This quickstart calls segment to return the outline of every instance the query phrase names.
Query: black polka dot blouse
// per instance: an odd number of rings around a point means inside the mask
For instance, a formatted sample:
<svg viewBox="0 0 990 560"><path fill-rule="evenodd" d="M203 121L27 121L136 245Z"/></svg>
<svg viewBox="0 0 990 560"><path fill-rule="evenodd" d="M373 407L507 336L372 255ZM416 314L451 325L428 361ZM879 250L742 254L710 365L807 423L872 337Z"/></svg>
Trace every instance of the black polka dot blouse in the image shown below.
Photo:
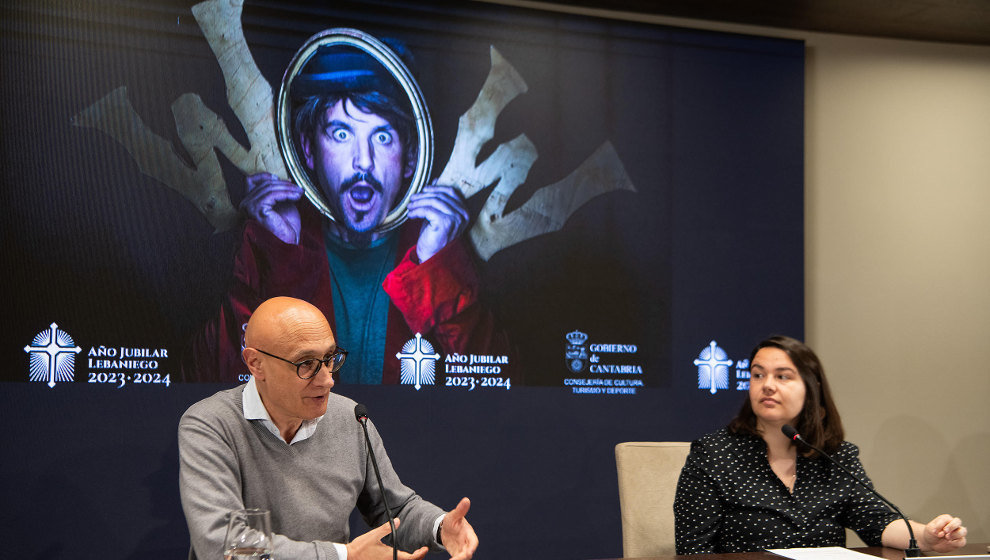
<svg viewBox="0 0 990 560"><path fill-rule="evenodd" d="M772 470L767 459L765 442L760 437L732 434L723 429L693 442L689 456L679 478L674 505L677 554L736 552L754 551L769 548L845 546L845 528L851 528L869 546L879 546L882 530L897 517L885 504L824 458L810 459L798 454L796 468L797 474L793 495ZM858 448L850 442L844 442L832 456L841 464L872 486L858 458Z"/></svg>

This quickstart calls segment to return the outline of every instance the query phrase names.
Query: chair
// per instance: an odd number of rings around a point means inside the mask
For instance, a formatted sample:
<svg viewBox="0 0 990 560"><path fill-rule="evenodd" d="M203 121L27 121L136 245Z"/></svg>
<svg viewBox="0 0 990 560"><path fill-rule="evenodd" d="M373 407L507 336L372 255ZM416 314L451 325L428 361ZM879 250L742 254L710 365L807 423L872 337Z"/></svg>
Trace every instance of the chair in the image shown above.
<svg viewBox="0 0 990 560"><path fill-rule="evenodd" d="M624 442L616 445L615 450L619 492L624 557L645 557L675 554L675 542L673 505L677 481L690 449L690 442Z"/></svg>

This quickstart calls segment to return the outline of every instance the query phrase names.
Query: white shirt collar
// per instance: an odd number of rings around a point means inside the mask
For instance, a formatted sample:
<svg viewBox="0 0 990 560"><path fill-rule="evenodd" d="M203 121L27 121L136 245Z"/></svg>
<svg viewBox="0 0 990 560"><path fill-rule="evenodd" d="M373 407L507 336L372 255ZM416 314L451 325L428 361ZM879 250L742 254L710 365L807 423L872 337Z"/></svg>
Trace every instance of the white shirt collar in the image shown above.
<svg viewBox="0 0 990 560"><path fill-rule="evenodd" d="M263 403L257 389L255 378L253 377L246 383L242 392L243 410L244 415L247 420L258 420L272 433L281 440L285 441ZM317 426L323 416L303 421L292 440L289 444L297 443L311 437L315 432Z"/></svg>

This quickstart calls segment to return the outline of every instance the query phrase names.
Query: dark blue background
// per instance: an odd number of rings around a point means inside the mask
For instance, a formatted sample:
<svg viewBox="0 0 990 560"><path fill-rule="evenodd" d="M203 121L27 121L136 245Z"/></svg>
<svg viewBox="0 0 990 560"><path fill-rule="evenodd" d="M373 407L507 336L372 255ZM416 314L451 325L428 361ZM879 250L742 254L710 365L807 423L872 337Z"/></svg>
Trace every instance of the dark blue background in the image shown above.
<svg viewBox="0 0 990 560"><path fill-rule="evenodd" d="M612 142L638 191L599 197L580 209L559 233L533 239L495 255L483 270L490 297L523 350L534 386L470 392L441 387L337 387L339 392L367 404L403 480L433 502L449 508L464 494L474 500L469 518L483 540L478 558L596 558L621 556L621 535L613 447L631 440L689 440L726 423L744 396L737 391L702 392L692 360L713 339L735 360L745 358L754 343L772 332L803 336L803 44L796 42L683 30L472 4L370 3L297 4L250 2L243 16L246 38L265 76L276 86L287 61L306 37L326 27L347 25L404 39L413 49L437 134L435 174L446 162L460 113L472 102L488 70L488 46L494 44L525 78L531 90L511 104L499 120L493 145L525 132L541 152L519 197L565 176L605 140ZM244 139L226 102L220 71L185 2L64 2L55 7L23 0L2 7L2 135L3 279L10 306L0 335L0 412L4 421L1 501L6 553L19 558L183 558L189 543L178 499L176 424L185 407L223 387L216 385L114 386L87 383L83 355L76 360L76 383L27 383L28 357L22 348L54 320L85 349L100 344L177 349L212 311L229 275L237 232L216 234L182 197L140 174L127 153L99 131L70 127L70 117L121 84L146 123L179 147L168 105L181 94L193 90ZM636 343L649 386L632 396L572 395L564 386L564 332L588 331L596 342ZM243 178L230 166L225 169L236 205Z"/></svg>

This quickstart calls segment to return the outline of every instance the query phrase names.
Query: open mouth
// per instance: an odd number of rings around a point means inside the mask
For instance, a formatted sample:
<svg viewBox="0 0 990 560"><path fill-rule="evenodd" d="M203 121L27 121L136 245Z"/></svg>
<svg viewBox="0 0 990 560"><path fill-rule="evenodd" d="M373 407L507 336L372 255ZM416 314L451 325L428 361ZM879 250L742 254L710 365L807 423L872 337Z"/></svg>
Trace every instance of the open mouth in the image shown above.
<svg viewBox="0 0 990 560"><path fill-rule="evenodd" d="M358 173L343 182L342 186L342 190L346 195L352 208L358 212L366 212L372 209L376 203L383 190L381 183L375 177L369 173Z"/></svg>
<svg viewBox="0 0 990 560"><path fill-rule="evenodd" d="M348 190L347 195L354 210L360 212L366 212L370 210L374 207L376 199L376 191L373 187L365 185L355 185Z"/></svg>

